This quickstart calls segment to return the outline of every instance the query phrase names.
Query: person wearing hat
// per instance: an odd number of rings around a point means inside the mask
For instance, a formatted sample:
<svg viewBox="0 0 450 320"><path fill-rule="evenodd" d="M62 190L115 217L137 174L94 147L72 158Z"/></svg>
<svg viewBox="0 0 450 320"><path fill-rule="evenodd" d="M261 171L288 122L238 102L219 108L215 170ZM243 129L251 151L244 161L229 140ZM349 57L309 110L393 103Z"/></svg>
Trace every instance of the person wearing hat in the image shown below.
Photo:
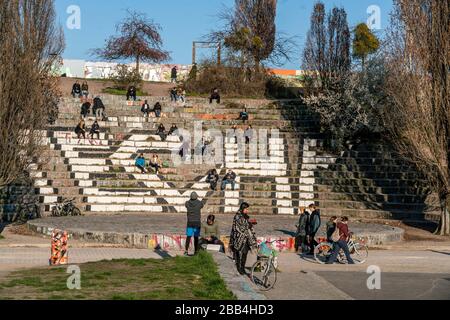
<svg viewBox="0 0 450 320"><path fill-rule="evenodd" d="M198 200L198 196L196 192L192 192L191 197L190 195L190 200L185 203L187 211L187 221L186 236L187 236L186 240L184 256L188 256L189 247L192 237L194 237L194 242L195 254L197 254L199 249L199 240L201 228L201 210L204 206L202 201Z"/></svg>
<svg viewBox="0 0 450 320"><path fill-rule="evenodd" d="M252 228L255 223L249 222L250 218L248 214L250 205L244 201L241 205L239 210L234 217L233 222L230 238L230 243L229 245L230 249L233 253L234 258L238 272L242 275L246 275L245 268L248 252L252 249L257 249L257 241L256 236Z"/></svg>

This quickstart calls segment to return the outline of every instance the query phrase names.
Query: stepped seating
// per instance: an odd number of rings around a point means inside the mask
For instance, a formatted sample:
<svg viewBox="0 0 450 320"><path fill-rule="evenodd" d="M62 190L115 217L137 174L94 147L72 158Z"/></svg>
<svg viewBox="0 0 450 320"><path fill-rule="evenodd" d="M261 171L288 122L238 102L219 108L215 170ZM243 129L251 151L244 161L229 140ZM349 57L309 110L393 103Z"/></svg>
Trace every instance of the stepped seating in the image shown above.
<svg viewBox="0 0 450 320"><path fill-rule="evenodd" d="M35 190L46 213L50 212L53 203L63 198L75 198L77 205L87 214L139 213L148 214L155 212L185 212L184 204L194 190L206 203L204 211L208 213L234 213L242 201L250 202L254 214L298 214L298 207L316 203L321 207L324 214L345 214L351 216L375 218L381 217L386 218L423 214L426 209L423 182L392 150L381 152L376 148L355 148L337 155L329 154L324 149L317 116L297 101L280 101L276 103L258 100L232 101L219 105L205 103L205 99L188 99L187 105L171 103L166 97L146 97L151 105L158 101L162 102L164 115L160 118L144 118L140 111L141 102L126 102L123 97L105 95L102 99L106 107L107 121L98 121L101 129L100 139L77 139L72 131L80 117L80 103L79 99L65 98L61 100L60 115L56 123L48 128L45 142L49 153L47 162L31 168ZM235 123L241 128L247 127L235 118L242 109L244 103L250 116L249 122L256 131L268 130L268 140L258 146L247 146L244 155L263 146L266 152L253 158L240 156L239 145L225 137L223 143L223 164L215 165L206 163L175 165L171 154L177 154L182 145L178 136L169 136L165 142L154 133L159 124L163 123L168 130L172 124L192 132L197 121L201 121L203 132L210 129L219 130L224 134ZM216 167L221 177L231 168L237 175L235 191L228 184L224 191L212 191L206 181L206 172ZM143 175L134 165L135 157L143 152L148 160L153 153L157 153L164 164L158 175L152 172ZM93 124L95 117L86 117L87 128Z"/></svg>

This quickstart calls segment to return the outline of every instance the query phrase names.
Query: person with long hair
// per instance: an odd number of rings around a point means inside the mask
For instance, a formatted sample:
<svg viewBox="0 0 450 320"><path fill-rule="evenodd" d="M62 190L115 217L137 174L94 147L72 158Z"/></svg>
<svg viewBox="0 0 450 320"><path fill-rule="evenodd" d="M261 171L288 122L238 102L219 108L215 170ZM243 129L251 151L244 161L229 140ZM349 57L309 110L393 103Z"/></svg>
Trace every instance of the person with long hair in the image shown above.
<svg viewBox="0 0 450 320"><path fill-rule="evenodd" d="M248 252L252 249L257 249L257 241L256 236L253 230L253 223L251 222L248 214L250 205L244 201L241 205L233 220L232 230L231 231L229 247L233 254L236 265L238 272L242 275L246 275L245 267L247 259Z"/></svg>

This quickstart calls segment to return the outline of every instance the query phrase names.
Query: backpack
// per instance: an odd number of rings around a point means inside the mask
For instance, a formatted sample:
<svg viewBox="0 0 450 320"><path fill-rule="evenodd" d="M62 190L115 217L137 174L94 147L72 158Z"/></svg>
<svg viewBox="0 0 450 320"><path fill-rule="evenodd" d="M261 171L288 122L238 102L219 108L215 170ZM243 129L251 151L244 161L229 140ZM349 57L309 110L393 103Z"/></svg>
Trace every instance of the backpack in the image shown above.
<svg viewBox="0 0 450 320"><path fill-rule="evenodd" d="M334 242L335 242L339 241L340 237L340 231L336 223L336 227L334 231L331 236L331 240Z"/></svg>

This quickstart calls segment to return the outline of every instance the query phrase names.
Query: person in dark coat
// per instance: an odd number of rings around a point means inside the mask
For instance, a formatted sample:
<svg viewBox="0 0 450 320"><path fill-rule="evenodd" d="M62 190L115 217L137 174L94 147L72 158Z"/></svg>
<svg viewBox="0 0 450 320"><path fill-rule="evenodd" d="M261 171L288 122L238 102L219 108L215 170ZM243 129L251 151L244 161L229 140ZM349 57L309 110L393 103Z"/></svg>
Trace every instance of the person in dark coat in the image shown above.
<svg viewBox="0 0 450 320"><path fill-rule="evenodd" d="M94 135L97 135L97 139L100 139L100 127L97 121L95 121L92 126L90 130L89 136L90 134L91 139L94 139Z"/></svg>
<svg viewBox="0 0 450 320"><path fill-rule="evenodd" d="M320 228L321 224L320 210L313 204L312 203L309 207L309 211L311 212L310 221L309 239L310 249L310 254L313 255L314 253L315 246L319 245L315 239L315 237Z"/></svg>
<svg viewBox="0 0 450 320"><path fill-rule="evenodd" d="M233 192L235 188L235 184L236 174L231 170L229 170L229 171L223 178L221 186L221 190L224 191L226 187L227 184L231 184Z"/></svg>
<svg viewBox="0 0 450 320"><path fill-rule="evenodd" d="M217 104L220 104L221 100L221 98L219 92L217 88L215 88L212 93L210 97L210 104L212 104L213 100L216 100Z"/></svg>
<svg viewBox="0 0 450 320"><path fill-rule="evenodd" d="M201 229L201 209L203 209L204 205L202 201L198 200L198 196L196 192L192 192L191 197L190 195L190 200L185 203L187 211L187 223L186 234L187 238L186 239L185 250L184 255L187 256L189 251L190 243L193 236L194 238L194 242L195 254L199 251L199 240Z"/></svg>
<svg viewBox="0 0 450 320"><path fill-rule="evenodd" d="M157 135L159 135L161 139L161 141L165 141L167 137L167 135L166 131L165 126L161 123L158 128L156 134Z"/></svg>
<svg viewBox="0 0 450 320"><path fill-rule="evenodd" d="M336 217L338 216L332 216L326 224L326 231L327 241L331 243L333 242L332 239L332 235L334 232L336 228L338 218Z"/></svg>
<svg viewBox="0 0 450 320"><path fill-rule="evenodd" d="M169 136L174 134L178 129L178 127L174 124L173 124L170 129L168 133Z"/></svg>
<svg viewBox="0 0 450 320"><path fill-rule="evenodd" d="M160 103L161 102L156 102L155 106L154 104L153 112L155 113L155 117L159 118L161 117L162 107Z"/></svg>
<svg viewBox="0 0 450 320"><path fill-rule="evenodd" d="M141 112L143 113L144 117L148 118L151 111L151 109L150 105L149 105L147 100L145 100L145 101L141 108Z"/></svg>
<svg viewBox="0 0 450 320"><path fill-rule="evenodd" d="M171 81L172 83L176 83L177 81L177 66L174 66L171 71Z"/></svg>
<svg viewBox="0 0 450 320"><path fill-rule="evenodd" d="M76 81L73 85L71 95L72 93L73 98L77 98L76 97L80 98L82 95L81 85L80 85L78 81Z"/></svg>
<svg viewBox="0 0 450 320"><path fill-rule="evenodd" d="M135 86L130 86L127 91L127 94L126 95L127 101L131 99L129 98L133 98L134 101L138 100L137 99L137 93L136 93L137 91Z"/></svg>
<svg viewBox="0 0 450 320"><path fill-rule="evenodd" d="M103 119L104 117L105 106L104 105L100 97L98 96L94 98L93 103L93 113L96 117L98 119Z"/></svg>
<svg viewBox="0 0 450 320"><path fill-rule="evenodd" d="M89 116L90 113L91 103L87 101L83 103L81 107L81 116L84 118L88 116Z"/></svg>
<svg viewBox="0 0 450 320"><path fill-rule="evenodd" d="M249 213L249 204L244 202L241 205L239 210L236 214L233 220L232 231L231 229L229 248L233 252L233 256L235 261L238 272L242 275L246 275L245 268L248 252L253 249L256 250L257 248L257 241L256 236L253 230L253 225L250 221L248 213Z"/></svg>
<svg viewBox="0 0 450 320"><path fill-rule="evenodd" d="M310 215L309 211L302 208L300 209L300 214L299 221L297 225L297 231L295 237L295 251L298 252L300 247L302 248L302 253L305 253L307 251L307 247L310 222Z"/></svg>
<svg viewBox="0 0 450 320"><path fill-rule="evenodd" d="M219 176L216 170L217 169L212 169L208 174L206 180L206 182L210 184L210 186L211 190L215 191L217 187L217 184L219 180Z"/></svg>

